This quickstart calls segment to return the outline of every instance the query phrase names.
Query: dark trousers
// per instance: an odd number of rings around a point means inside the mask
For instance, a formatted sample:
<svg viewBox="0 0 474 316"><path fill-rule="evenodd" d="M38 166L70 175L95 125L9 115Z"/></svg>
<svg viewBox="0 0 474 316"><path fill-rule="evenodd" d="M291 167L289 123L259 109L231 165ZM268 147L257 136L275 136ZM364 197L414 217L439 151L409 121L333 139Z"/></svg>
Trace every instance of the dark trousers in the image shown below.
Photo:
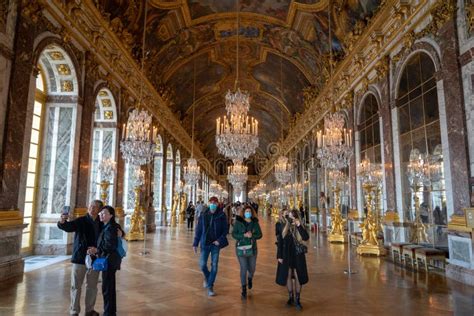
<svg viewBox="0 0 474 316"><path fill-rule="evenodd" d="M187 226L188 230L189 228L193 229L194 219L193 217L189 217L187 220Z"/></svg>
<svg viewBox="0 0 474 316"><path fill-rule="evenodd" d="M104 316L109 316L116 315L116 270L102 271L102 289L104 305Z"/></svg>
<svg viewBox="0 0 474 316"><path fill-rule="evenodd" d="M240 266L240 273L242 287L247 285L247 278L253 278L256 268L257 253L253 256L245 257L237 256Z"/></svg>

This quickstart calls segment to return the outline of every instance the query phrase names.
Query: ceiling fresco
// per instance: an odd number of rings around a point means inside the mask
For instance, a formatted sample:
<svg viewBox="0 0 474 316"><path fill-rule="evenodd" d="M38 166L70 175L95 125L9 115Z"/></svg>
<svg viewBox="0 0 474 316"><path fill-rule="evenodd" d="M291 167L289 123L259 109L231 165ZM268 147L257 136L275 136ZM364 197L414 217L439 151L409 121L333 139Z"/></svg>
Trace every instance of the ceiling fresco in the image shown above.
<svg viewBox="0 0 474 316"><path fill-rule="evenodd" d="M251 112L260 122L260 156L269 157L267 147L280 140L280 117L282 112L284 135L288 132L296 117L303 115L305 108L302 90L309 88L320 91L329 76L329 37L328 0L240 0L240 27L238 31L240 40L239 59L240 87L251 92ZM147 6L145 71L151 83L160 91L167 91L169 106L190 133L193 98L193 70L196 63L196 138L201 146L201 150L211 158L218 157L214 142L215 130L214 119L224 114L224 96L228 89L233 89L236 73L237 6L235 0L148 0ZM141 52L145 0L96 0L97 6L112 28L128 47L138 63ZM381 0L333 0L331 4L332 47L335 58L343 58L351 33L358 31L378 9ZM283 94L280 90L280 62L282 63Z"/></svg>

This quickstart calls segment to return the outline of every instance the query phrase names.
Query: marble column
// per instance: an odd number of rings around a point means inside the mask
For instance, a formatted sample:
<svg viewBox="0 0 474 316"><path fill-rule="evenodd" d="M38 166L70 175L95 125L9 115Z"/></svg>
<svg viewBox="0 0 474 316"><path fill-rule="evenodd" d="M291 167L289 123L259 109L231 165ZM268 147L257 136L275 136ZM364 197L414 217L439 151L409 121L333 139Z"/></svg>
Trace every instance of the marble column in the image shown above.
<svg viewBox="0 0 474 316"><path fill-rule="evenodd" d="M28 148L24 148L23 143L25 136L25 124L27 116L27 109L29 93L30 76L33 70L33 46L35 34L28 23L19 23L18 25L15 50L16 49L12 67L13 71L10 77L10 88L4 130L3 154L0 161L0 178L2 181L2 185L0 189L0 209L13 209L17 208L18 196L20 189L21 162L23 154L23 149L28 150Z"/></svg>
<svg viewBox="0 0 474 316"><path fill-rule="evenodd" d="M90 62L93 57L89 51L84 58L89 62L85 62L85 78L83 86L81 128L79 132L80 134L80 140L78 144L78 149L79 153L78 162L79 166L77 180L76 203L76 207L87 207L89 204L89 191L90 185L96 185L90 181L91 155L91 148L92 132L94 119L95 103L94 86L96 78L91 72L92 68L96 66L94 62Z"/></svg>
<svg viewBox="0 0 474 316"><path fill-rule="evenodd" d="M464 214L462 208L469 206L468 163L467 155L466 124L463 106L463 93L458 57L459 51L454 20L449 20L439 31L439 43L442 57L441 62L441 71L440 76L443 81L443 88L446 112L447 136L449 148L451 183L445 184L452 186L452 192L453 210L454 214L459 215Z"/></svg>
<svg viewBox="0 0 474 316"><path fill-rule="evenodd" d="M391 118L389 74L387 72L387 76L380 81L381 103L379 106L379 119L381 119L382 124L382 128L381 130L383 142L382 146L385 178L385 192L386 206L387 210L396 210L396 198L395 183L394 162L393 149L394 151L393 142L392 126L391 124L392 118Z"/></svg>

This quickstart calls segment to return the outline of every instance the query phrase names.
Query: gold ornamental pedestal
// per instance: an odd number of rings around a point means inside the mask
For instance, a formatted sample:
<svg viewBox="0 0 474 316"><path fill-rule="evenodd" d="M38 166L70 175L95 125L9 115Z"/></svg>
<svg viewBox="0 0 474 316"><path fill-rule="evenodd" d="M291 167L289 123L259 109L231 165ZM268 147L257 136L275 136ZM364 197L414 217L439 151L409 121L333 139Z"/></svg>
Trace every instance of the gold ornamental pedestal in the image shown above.
<svg viewBox="0 0 474 316"><path fill-rule="evenodd" d="M331 230L328 237L328 241L332 243L346 243L348 240L347 236L344 231L345 219L343 219L340 209L340 197L341 189L337 186L335 186L334 189L335 203L334 207L331 211Z"/></svg>
<svg viewBox="0 0 474 316"><path fill-rule="evenodd" d="M367 183L363 183L363 188L366 194L367 215L364 221L361 225L362 231L362 241L357 248L357 254L362 255L370 255L381 256L386 255L386 250L377 238L378 229L379 225L374 215L374 211L372 205L372 193L375 189L375 185Z"/></svg>
<svg viewBox="0 0 474 316"><path fill-rule="evenodd" d="M104 204L105 206L108 202L108 190L110 183L110 182L106 180L102 180L104 181L101 181L99 185L100 185L101 192L100 193L100 198L101 200Z"/></svg>
<svg viewBox="0 0 474 316"><path fill-rule="evenodd" d="M126 239L129 241L140 241L144 240L144 228L143 209L140 205L140 190L141 192L140 185L134 188L135 194L135 204L134 211L131 218L131 223L129 232L126 235Z"/></svg>

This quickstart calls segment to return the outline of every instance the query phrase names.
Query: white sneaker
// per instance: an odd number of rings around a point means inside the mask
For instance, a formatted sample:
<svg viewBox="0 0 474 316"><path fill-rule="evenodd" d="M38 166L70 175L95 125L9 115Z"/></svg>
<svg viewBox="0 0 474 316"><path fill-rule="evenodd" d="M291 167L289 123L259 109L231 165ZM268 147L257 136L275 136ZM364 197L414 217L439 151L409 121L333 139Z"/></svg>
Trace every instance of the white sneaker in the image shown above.
<svg viewBox="0 0 474 316"><path fill-rule="evenodd" d="M210 287L208 290L208 296L211 296L209 297L214 296L217 294L213 291L213 287Z"/></svg>
<svg viewBox="0 0 474 316"><path fill-rule="evenodd" d="M204 278L203 284L203 288L207 288L208 285L206 280Z"/></svg>

